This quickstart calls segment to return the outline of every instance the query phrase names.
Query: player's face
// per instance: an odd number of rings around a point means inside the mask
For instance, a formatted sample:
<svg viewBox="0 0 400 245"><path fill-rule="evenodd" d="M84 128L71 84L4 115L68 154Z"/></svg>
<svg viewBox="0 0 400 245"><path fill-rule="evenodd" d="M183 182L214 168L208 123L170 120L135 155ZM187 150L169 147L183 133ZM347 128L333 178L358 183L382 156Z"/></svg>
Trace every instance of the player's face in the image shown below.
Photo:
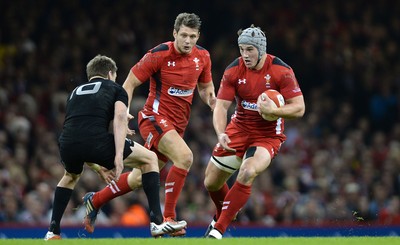
<svg viewBox="0 0 400 245"><path fill-rule="evenodd" d="M185 54L189 54L192 50L192 49L196 44L200 34L198 29L193 29L186 26L182 25L179 30L178 32L174 29L173 35L175 39L174 45L176 49L179 53Z"/></svg>
<svg viewBox="0 0 400 245"><path fill-rule="evenodd" d="M239 48L241 56L244 62L246 67L250 69L254 69L256 66L258 62L258 54L259 56L258 50L255 46L251 45L243 44L239 44Z"/></svg>

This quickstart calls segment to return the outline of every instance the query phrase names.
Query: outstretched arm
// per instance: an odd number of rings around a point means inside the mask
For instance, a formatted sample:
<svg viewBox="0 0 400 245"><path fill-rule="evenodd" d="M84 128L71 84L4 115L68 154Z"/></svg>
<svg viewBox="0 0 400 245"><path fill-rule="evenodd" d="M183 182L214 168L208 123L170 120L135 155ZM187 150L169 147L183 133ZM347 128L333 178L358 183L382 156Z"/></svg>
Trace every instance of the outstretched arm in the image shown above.
<svg viewBox="0 0 400 245"><path fill-rule="evenodd" d="M135 76L131 70L130 70L128 75L126 79L123 84L123 87L126 91L128 95L128 106L127 111L128 121L134 118L134 116L130 114L130 107L134 92L135 89L143 83ZM129 128L127 123L127 134L131 135L135 134L135 131L130 129Z"/></svg>
<svg viewBox="0 0 400 245"><path fill-rule="evenodd" d="M232 101L217 99L216 101L216 105L213 114L213 125L218 138L218 141L225 150L230 151L234 151L236 150L232 148L227 145L231 142L228 136L225 132L225 131L227 124L227 113L229 108L232 103Z"/></svg>
<svg viewBox="0 0 400 245"><path fill-rule="evenodd" d="M114 171L110 170L107 169L95 163L86 162L87 165L100 176L100 178L106 182L107 184L111 183L111 181L115 179L115 175Z"/></svg>
<svg viewBox="0 0 400 245"><path fill-rule="evenodd" d="M128 95L128 113L130 107L134 92L135 89L143 83L134 75L134 73L130 70L128 75L126 79L123 84L123 87L126 91Z"/></svg>
<svg viewBox="0 0 400 245"><path fill-rule="evenodd" d="M122 172L124 167L123 162L123 156L125 141L127 134L127 122L128 124L127 108L125 104L120 101L116 101L115 106L113 128L114 137L115 145L115 153L116 153L114 161L115 167L116 168L115 173L115 181L119 181L118 180Z"/></svg>
<svg viewBox="0 0 400 245"><path fill-rule="evenodd" d="M207 83L198 83L198 85L197 85L200 97L204 103L208 105L211 109L213 111L215 107L216 103L215 91L213 82L211 81Z"/></svg>

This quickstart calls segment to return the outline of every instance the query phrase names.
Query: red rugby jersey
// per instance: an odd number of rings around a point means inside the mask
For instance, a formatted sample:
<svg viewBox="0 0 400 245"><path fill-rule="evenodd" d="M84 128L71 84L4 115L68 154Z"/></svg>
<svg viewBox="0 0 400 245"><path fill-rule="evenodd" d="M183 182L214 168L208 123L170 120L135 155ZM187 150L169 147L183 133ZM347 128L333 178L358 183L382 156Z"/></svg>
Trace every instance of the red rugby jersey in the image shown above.
<svg viewBox="0 0 400 245"><path fill-rule="evenodd" d="M150 80L150 87L148 97L144 107L145 111L157 113L168 118L179 128L185 128L189 120L193 96L198 82L203 83L212 82L211 69L211 59L208 51L198 45L193 48L190 54L179 54L174 47L174 43L172 41L163 43L148 51L137 64L130 69L140 81L145 82Z"/></svg>
<svg viewBox="0 0 400 245"><path fill-rule="evenodd" d="M263 119L257 111L257 98L263 92L268 89L274 89L280 92L286 100L302 94L301 90L291 67L275 56L268 54L264 66L259 70L251 70L246 67L241 57L238 58L227 67L224 73L218 93L217 98L224 100L232 101L236 98L236 109L231 121L244 130L266 136L275 136L279 135L283 137L284 125L284 120L280 119L271 122Z"/></svg>

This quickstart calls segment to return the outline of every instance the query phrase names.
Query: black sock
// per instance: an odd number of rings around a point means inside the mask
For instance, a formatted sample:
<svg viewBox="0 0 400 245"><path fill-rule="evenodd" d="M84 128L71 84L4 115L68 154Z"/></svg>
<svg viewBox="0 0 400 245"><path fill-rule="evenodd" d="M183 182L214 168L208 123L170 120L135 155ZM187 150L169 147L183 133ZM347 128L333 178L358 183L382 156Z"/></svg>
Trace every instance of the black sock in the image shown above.
<svg viewBox="0 0 400 245"><path fill-rule="evenodd" d="M151 222L153 222L157 224L161 224L163 221L163 216L161 211L160 202L159 192L160 186L160 177L158 172L150 172L148 173L142 174L142 183L143 189L147 197L150 211L150 218Z"/></svg>
<svg viewBox="0 0 400 245"><path fill-rule="evenodd" d="M61 233L60 224L62 217L70 199L72 195L73 190L71 189L61 187L57 187L55 191L54 197L52 214L51 221L49 229L49 231L51 231L55 234L59 234Z"/></svg>

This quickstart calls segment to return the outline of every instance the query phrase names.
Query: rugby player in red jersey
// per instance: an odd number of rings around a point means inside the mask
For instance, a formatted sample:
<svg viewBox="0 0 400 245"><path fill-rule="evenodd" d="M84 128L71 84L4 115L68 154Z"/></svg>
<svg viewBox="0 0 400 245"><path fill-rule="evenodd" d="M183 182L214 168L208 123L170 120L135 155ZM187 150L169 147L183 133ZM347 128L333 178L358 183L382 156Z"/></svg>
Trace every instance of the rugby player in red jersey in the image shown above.
<svg viewBox="0 0 400 245"><path fill-rule="evenodd" d="M167 221L176 219L176 204L185 182L186 177L193 161L193 156L192 152L182 137L189 120L193 97L196 87L202 100L213 110L216 102L214 86L212 81L210 56L208 51L196 44L200 35L201 22L199 17L192 13L181 13L176 18L173 31L174 41L165 42L148 51L137 64L132 67L123 85L128 94L129 106L131 103L134 90L146 81L150 81L149 94L143 109L138 113L138 121L140 133L145 142L145 146L158 155L160 169L170 160L173 164L168 173L165 184L165 193L164 216ZM131 191L141 185L141 175L140 170L134 169L129 173L122 174L116 186L110 185L94 194L90 202L96 212L107 201ZM95 217L86 215L85 224L87 229L93 230ZM172 234L172 236L181 236L187 232L183 229Z"/></svg>
<svg viewBox="0 0 400 245"><path fill-rule="evenodd" d="M267 40L262 29L252 26L243 31L239 31L238 44L241 56L232 62L225 70L218 93L216 105L213 114L213 124L219 142L214 149L206 170L204 183L207 190L216 207L216 214L207 231L205 237L221 239L227 228L238 212L246 203L250 196L252 184L257 175L266 169L279 151L280 147L286 138L284 134L284 119L298 118L303 116L305 109L304 99L301 90L291 67L277 57L266 53ZM285 99L286 104L278 108L272 105L273 101L262 93L268 89L274 89L280 92ZM236 110L228 124L227 116L228 110L234 100L236 100ZM230 176L238 170L239 171L235 182L230 189L226 183ZM268 121L261 118L261 113L280 117L275 121Z"/></svg>

